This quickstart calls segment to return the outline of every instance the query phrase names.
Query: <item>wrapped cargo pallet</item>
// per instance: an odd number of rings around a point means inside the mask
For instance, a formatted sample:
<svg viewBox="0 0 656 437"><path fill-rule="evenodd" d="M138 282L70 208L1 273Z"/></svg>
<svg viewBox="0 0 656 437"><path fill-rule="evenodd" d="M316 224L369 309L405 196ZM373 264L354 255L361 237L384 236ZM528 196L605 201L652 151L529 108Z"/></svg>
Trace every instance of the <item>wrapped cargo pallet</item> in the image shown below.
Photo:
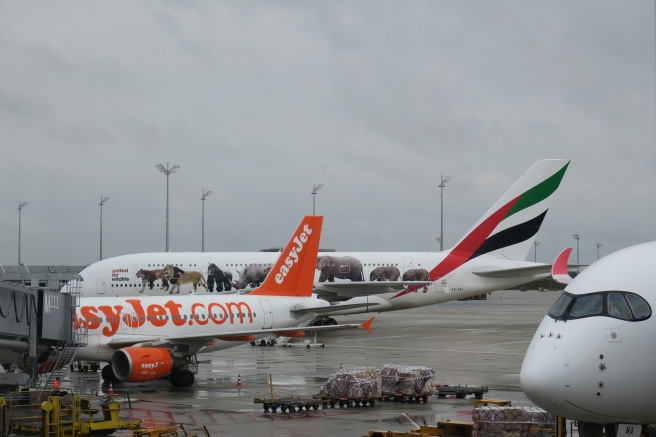
<svg viewBox="0 0 656 437"><path fill-rule="evenodd" d="M430 393L433 388L433 384L435 373L433 369L421 366L393 365L388 364L383 366L380 370L382 389L382 393L399 393L405 395L414 395Z"/></svg>
<svg viewBox="0 0 656 437"><path fill-rule="evenodd" d="M340 398L363 399L378 399L381 395L380 372L377 368L372 370L358 370L352 371L342 370L332 375L321 389L321 394Z"/></svg>
<svg viewBox="0 0 656 437"><path fill-rule="evenodd" d="M552 436L551 430L556 430L556 419L554 415L536 407L505 407L487 406L485 407L475 408L472 413L472 419L474 423L473 437L541 437Z"/></svg>

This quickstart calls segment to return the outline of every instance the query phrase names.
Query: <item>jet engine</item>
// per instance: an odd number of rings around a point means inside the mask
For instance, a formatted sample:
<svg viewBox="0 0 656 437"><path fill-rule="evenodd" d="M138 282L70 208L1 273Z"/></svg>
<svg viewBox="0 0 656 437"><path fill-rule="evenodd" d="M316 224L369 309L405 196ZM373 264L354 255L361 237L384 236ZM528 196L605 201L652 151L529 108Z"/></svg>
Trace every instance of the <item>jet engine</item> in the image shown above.
<svg viewBox="0 0 656 437"><path fill-rule="evenodd" d="M116 351L112 356L111 363L111 368L114 375L119 381L136 382L142 382L154 380L169 376L173 367L173 359L168 349L164 348L128 347Z"/></svg>

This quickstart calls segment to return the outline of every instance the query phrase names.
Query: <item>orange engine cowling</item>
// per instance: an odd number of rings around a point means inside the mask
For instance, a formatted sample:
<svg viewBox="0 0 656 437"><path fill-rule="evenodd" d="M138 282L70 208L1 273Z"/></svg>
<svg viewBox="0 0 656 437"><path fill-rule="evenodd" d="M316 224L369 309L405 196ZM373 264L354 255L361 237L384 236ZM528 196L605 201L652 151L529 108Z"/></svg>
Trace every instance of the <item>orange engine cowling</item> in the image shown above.
<svg viewBox="0 0 656 437"><path fill-rule="evenodd" d="M111 363L111 367L115 377L120 381L137 382L144 382L159 379L169 375L173 366L173 360L168 349L162 348L128 347L116 351L112 356Z"/></svg>

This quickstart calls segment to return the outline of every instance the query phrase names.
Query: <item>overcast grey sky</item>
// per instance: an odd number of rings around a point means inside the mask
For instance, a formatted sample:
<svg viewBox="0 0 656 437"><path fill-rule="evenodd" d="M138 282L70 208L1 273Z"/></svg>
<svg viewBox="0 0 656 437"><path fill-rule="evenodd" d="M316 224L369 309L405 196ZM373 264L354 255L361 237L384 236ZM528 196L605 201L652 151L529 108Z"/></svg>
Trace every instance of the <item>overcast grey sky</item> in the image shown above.
<svg viewBox="0 0 656 437"><path fill-rule="evenodd" d="M28 201L21 214L21 260L27 264L89 264L99 260L100 195L111 197L103 208L103 257L165 250L166 177L154 167L158 163L181 166L170 178L170 248L175 251L201 251L201 193L213 190L205 203L205 246L207 251L249 251L284 245L303 215L312 214L312 184L325 184L316 197L316 212L325 216L322 247L358 251L437 251L440 221L439 174L452 176L444 192L445 248L455 243L536 159L571 158L572 163L538 237L537 261L550 262L563 247L576 246L572 234L580 234L580 262L594 262L598 242L601 255L656 238L655 14L653 1L338 1L227 2L223 1L87 1L29 2L0 0L0 264L17 264L19 201Z"/></svg>

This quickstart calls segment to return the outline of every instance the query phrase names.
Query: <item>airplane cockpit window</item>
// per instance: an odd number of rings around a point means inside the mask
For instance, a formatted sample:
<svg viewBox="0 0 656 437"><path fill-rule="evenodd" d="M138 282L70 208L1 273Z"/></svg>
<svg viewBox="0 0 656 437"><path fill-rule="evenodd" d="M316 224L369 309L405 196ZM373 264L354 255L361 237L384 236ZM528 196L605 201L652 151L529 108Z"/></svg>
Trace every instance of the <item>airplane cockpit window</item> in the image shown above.
<svg viewBox="0 0 656 437"><path fill-rule="evenodd" d="M628 294L627 292L626 297L636 318L641 320L650 317L651 313L650 308L648 304L644 299L639 296L635 294Z"/></svg>
<svg viewBox="0 0 656 437"><path fill-rule="evenodd" d="M573 318L577 318L598 315L602 313L603 309L603 297L599 294L594 294L590 295L586 295L578 297L570 309L569 316Z"/></svg>
<svg viewBox="0 0 656 437"><path fill-rule="evenodd" d="M563 321L598 316L610 317L630 321L638 321L648 319L651 315L651 308L647 302L637 294L619 291L606 291L582 295L575 295L568 293L563 293L554 304L548 314L552 319Z"/></svg>
<svg viewBox="0 0 656 437"><path fill-rule="evenodd" d="M563 293L552 307L549 312L549 316L557 320L562 320L573 299L573 296L566 293Z"/></svg>
<svg viewBox="0 0 656 437"><path fill-rule="evenodd" d="M626 301L622 295L618 293L610 293L608 296L608 312L610 316L619 318L624 319L631 319L632 317L631 311Z"/></svg>

